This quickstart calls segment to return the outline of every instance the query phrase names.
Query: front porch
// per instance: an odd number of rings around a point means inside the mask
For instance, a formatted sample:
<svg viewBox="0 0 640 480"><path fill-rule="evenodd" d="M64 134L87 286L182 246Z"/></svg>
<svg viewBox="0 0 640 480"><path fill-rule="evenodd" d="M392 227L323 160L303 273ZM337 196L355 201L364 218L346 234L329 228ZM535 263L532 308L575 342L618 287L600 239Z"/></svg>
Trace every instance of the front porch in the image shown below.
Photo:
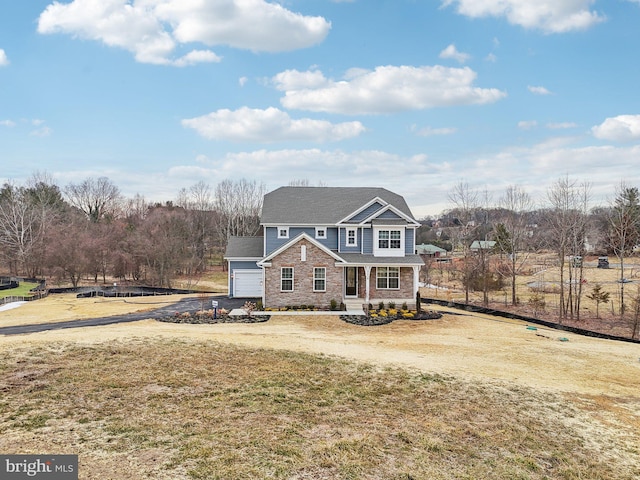
<svg viewBox="0 0 640 480"><path fill-rule="evenodd" d="M388 265L347 265L343 267L343 302L348 308L365 308L369 303L373 304L394 302L398 307L405 302L409 308L415 308L416 293L418 289L420 267L416 265L406 266Z"/></svg>

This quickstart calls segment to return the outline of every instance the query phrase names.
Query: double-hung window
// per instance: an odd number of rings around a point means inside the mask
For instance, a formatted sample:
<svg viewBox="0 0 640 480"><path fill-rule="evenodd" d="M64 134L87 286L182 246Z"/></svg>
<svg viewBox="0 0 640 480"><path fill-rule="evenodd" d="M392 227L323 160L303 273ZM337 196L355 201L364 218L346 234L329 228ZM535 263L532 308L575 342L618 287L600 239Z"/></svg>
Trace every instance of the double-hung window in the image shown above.
<svg viewBox="0 0 640 480"><path fill-rule="evenodd" d="M378 233L378 249L401 249L401 230L380 230Z"/></svg>
<svg viewBox="0 0 640 480"><path fill-rule="evenodd" d="M281 267L281 291L294 291L294 271L293 267Z"/></svg>
<svg viewBox="0 0 640 480"><path fill-rule="evenodd" d="M376 283L377 289L399 289L399 267L376 267Z"/></svg>
<svg viewBox="0 0 640 480"><path fill-rule="evenodd" d="M350 228L346 230L346 245L349 246L357 246L357 230L355 229Z"/></svg>
<svg viewBox="0 0 640 480"><path fill-rule="evenodd" d="M313 290L317 292L322 292L326 291L326 267L315 267L314 270L313 286Z"/></svg>

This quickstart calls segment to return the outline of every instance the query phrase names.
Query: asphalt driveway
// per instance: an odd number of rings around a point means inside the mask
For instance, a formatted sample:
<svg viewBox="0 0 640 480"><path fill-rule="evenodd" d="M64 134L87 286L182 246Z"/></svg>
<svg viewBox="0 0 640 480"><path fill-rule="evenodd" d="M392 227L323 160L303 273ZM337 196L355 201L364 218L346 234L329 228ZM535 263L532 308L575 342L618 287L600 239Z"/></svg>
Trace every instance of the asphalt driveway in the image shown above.
<svg viewBox="0 0 640 480"><path fill-rule="evenodd" d="M173 315L178 312L195 312L201 309L200 299L196 298L185 298L171 305L166 306L150 311L139 313L134 313L97 318L91 318L52 323L0 327L0 335L10 335L25 334L53 330L108 325L113 324L139 321L143 320L160 318ZM247 300L255 301L255 299L239 298L229 298L226 296L214 296L209 299L218 301L218 307L230 310L242 307Z"/></svg>

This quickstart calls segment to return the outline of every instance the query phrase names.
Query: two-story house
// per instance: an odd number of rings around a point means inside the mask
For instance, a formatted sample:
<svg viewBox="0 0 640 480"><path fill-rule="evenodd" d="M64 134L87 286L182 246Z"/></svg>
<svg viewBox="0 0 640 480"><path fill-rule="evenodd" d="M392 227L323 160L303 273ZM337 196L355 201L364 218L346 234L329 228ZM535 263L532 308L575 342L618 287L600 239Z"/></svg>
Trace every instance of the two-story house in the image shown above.
<svg viewBox="0 0 640 480"><path fill-rule="evenodd" d="M415 250L415 232L420 225L414 218L403 197L383 188L349 187L282 187L265 195L261 218L263 237L231 237L224 257L228 262L229 295L235 297L260 297L265 307L279 307L304 304L325 307L332 301L367 304L382 301L414 305L418 286L420 268L424 263Z"/></svg>

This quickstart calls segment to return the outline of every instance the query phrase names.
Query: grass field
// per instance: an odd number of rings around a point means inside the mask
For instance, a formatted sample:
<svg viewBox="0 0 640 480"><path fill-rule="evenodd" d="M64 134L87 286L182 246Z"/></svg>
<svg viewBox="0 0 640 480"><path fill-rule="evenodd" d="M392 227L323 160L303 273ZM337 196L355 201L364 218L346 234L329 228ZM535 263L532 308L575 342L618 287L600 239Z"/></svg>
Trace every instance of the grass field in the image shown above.
<svg viewBox="0 0 640 480"><path fill-rule="evenodd" d="M0 290L0 299L7 297L16 296L31 296L31 289L32 289L38 286L38 283L22 282L17 288L5 290Z"/></svg>
<svg viewBox="0 0 640 480"><path fill-rule="evenodd" d="M444 308L441 320L424 322L400 321L374 328L357 327L330 316L276 316L261 324L182 325L149 320L127 324L53 331L27 335L0 336L0 452L26 454L63 453L80 455L80 479L311 479L431 479L628 480L640 478L640 345L600 340L542 328L528 330L526 323ZM125 299L79 299L72 295L53 295L0 313L0 326L103 316L150 309L179 300L180 296Z"/></svg>
<svg viewBox="0 0 640 480"><path fill-rule="evenodd" d="M621 290L619 261L614 257L610 258L612 268L606 269L597 268L597 257L585 257L582 274L583 278L579 320L563 319L563 323L576 327L631 338L634 321L631 314L635 297L640 298L640 257L625 258L625 277L629 283L624 283L625 299L628 313L625 318L620 318L620 298ZM555 256L551 254L537 254L528 256L516 279L518 307L511 307L511 288L508 284L502 289L489 292L490 306L495 309L512 310L523 315L529 315L553 322L560 322L559 313L560 270ZM464 302L465 294L460 275L448 271L445 264L431 264L428 284L444 288L421 288L422 297L433 297L453 301ZM600 285L603 291L610 295L608 302L598 305L589 297L595 285ZM535 310L528 303L536 295L540 295L544 302L544 306ZM482 304L482 292L470 292L470 301L478 305ZM568 265L564 273L565 282L569 281ZM565 296L569 285L565 284Z"/></svg>
<svg viewBox="0 0 640 480"><path fill-rule="evenodd" d="M0 326L8 326L58 322L81 319L101 317L153 310L177 302L183 298L196 295L166 295L124 298L96 297L78 299L75 294L51 294L47 298L28 303L19 307L19 311L15 310L0 311Z"/></svg>
<svg viewBox="0 0 640 480"><path fill-rule="evenodd" d="M633 479L640 475L640 467L622 461L628 455L638 456L638 446L627 446L628 451L612 452L604 437L600 445L585 435L584 414L560 395L503 384L471 382L452 377L356 363L318 355L239 347L195 340L145 339L114 340L92 345L59 342L4 349L0 355L0 446L2 453L65 452L79 454L81 479L242 479L253 478L300 479Z"/></svg>

